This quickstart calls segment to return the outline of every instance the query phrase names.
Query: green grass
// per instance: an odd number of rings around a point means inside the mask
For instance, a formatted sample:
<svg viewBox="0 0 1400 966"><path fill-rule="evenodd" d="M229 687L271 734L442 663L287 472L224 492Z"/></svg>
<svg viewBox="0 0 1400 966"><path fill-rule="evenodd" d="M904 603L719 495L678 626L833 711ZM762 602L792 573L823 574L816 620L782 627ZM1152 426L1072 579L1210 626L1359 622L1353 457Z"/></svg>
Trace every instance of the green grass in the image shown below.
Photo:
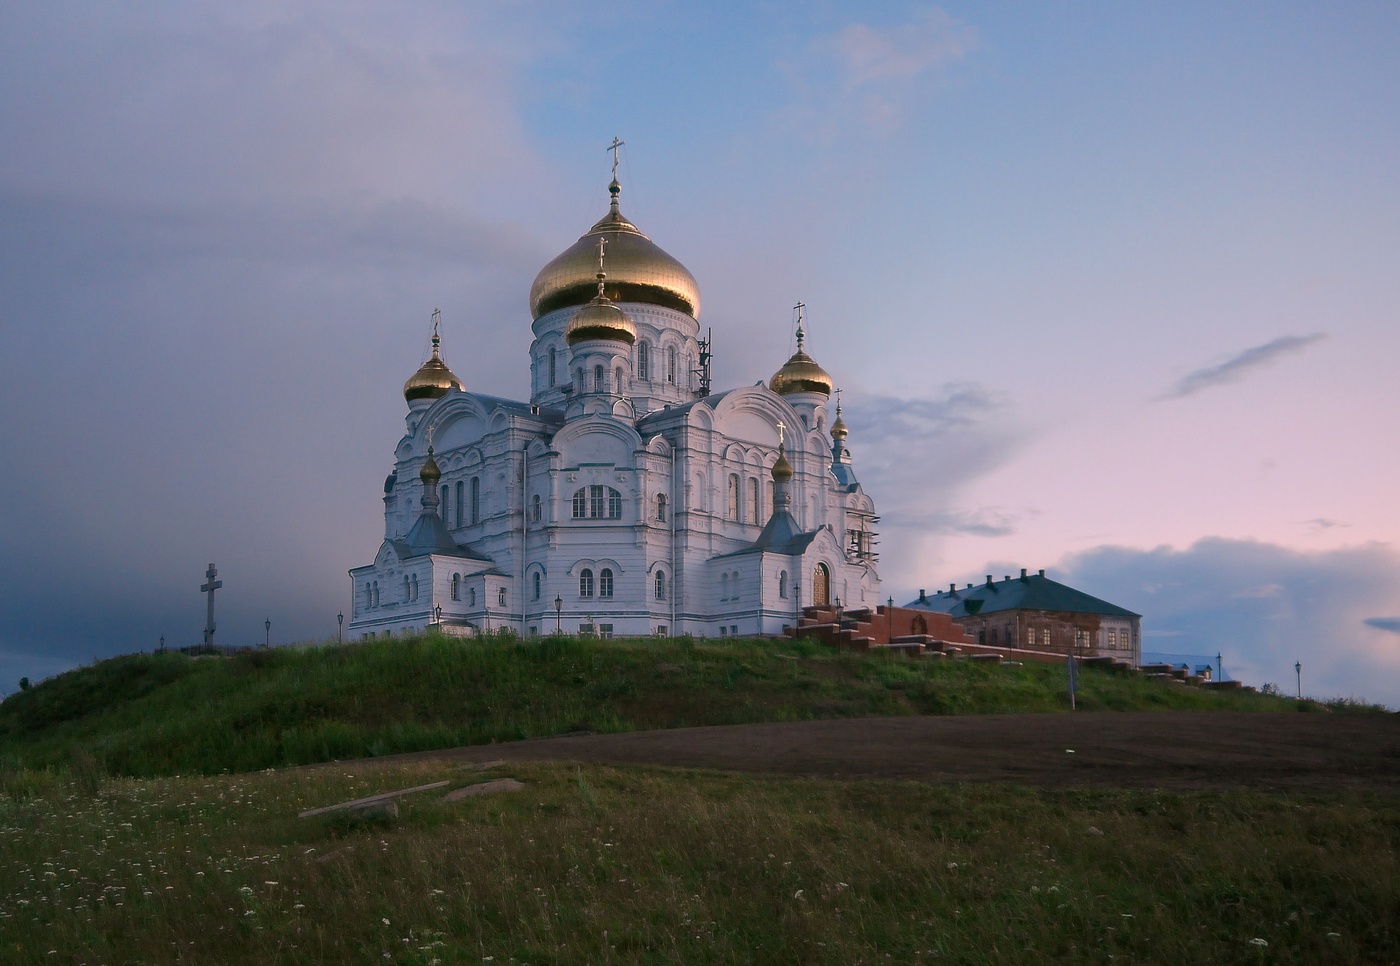
<svg viewBox="0 0 1400 966"><path fill-rule="evenodd" d="M358 764L231 776L115 780L29 771L0 789L0 960L12 964L158 962L289 964L841 963L1349 963L1395 961L1400 955L1400 821L1393 798L1352 795L1179 794L762 778L670 769L513 763L482 775L455 764ZM457 785L508 775L527 783L525 792L447 804L433 791L401 799L398 821L365 822L332 815L299 821L297 810L441 779Z"/></svg>
<svg viewBox="0 0 1400 966"><path fill-rule="evenodd" d="M839 651L809 641L652 639L600 641L557 636L524 640L505 636L466 641L433 635L344 645L256 650L229 657L192 658L176 653L134 655L107 660L50 679L0 702L0 766L14 770L69 766L79 756L100 774L150 776L251 770L583 731L606 732L699 725L883 715L1043 712L1067 709L1065 674L1060 666L995 667L964 660L911 659L889 654ZM1080 675L1079 708L1086 710L1276 710L1322 706L1247 692L1214 692L1086 668Z"/></svg>

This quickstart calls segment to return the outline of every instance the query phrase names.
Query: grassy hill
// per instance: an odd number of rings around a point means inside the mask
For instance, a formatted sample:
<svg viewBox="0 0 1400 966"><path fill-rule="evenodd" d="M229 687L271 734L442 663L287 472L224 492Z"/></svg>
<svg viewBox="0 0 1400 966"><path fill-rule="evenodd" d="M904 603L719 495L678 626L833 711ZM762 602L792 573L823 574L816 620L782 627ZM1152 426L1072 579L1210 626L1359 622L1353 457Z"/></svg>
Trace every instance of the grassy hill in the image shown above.
<svg viewBox="0 0 1400 966"><path fill-rule="evenodd" d="M583 731L596 732L871 715L951 714L1066 710L1065 670L1054 665L990 666L965 660L927 659L838 651L809 641L650 639L601 641L564 637L527 639L504 636L468 641L431 635L334 646L303 646L244 652L230 657L193 657L171 652L114 658L58 676L0 702L0 765L11 771L81 763L104 774L136 776L233 772ZM1212 692L1104 671L1084 670L1080 677L1079 707L1088 710L1274 710L1322 706L1246 692Z"/></svg>

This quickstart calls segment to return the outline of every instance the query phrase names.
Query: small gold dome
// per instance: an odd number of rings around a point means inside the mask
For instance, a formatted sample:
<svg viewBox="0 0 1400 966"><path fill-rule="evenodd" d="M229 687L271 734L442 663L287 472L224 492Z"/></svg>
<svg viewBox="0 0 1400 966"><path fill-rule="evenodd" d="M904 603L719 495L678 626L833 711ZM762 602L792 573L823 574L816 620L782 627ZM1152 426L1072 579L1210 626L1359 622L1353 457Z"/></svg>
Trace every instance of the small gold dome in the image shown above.
<svg viewBox="0 0 1400 966"><path fill-rule="evenodd" d="M799 323L797 334L797 350L792 356L771 378L769 387L773 392L783 395L804 392L815 392L830 396L834 386L833 378L805 352L803 348L805 334Z"/></svg>
<svg viewBox="0 0 1400 966"><path fill-rule="evenodd" d="M570 344L591 339L609 339L633 345L637 338L636 326L626 313L605 296L600 294L573 315L566 328L565 337Z"/></svg>
<svg viewBox="0 0 1400 966"><path fill-rule="evenodd" d="M794 472L791 465L786 458L784 449L780 446L778 457L771 471L772 478L776 481L788 481L792 479Z"/></svg>
<svg viewBox="0 0 1400 966"><path fill-rule="evenodd" d="M446 365L440 354L439 313L435 310L431 357L405 382L403 390L406 401L411 402L418 399L438 399L453 390L462 391L464 386Z"/></svg>
<svg viewBox="0 0 1400 966"><path fill-rule="evenodd" d="M848 430L841 414L841 405L838 399L835 419L830 428L830 434L833 439L838 442L844 440L848 435Z"/></svg>
<svg viewBox="0 0 1400 966"><path fill-rule="evenodd" d="M433 449L430 445L427 458L420 472L420 480L426 484L434 485L441 479L441 472L439 467L434 458Z"/></svg>
<svg viewBox="0 0 1400 966"><path fill-rule="evenodd" d="M615 180L608 186L612 197L609 213L576 242L544 267L537 276L532 286L529 301L532 318L536 319L559 308L584 305L595 293L598 240L606 237L609 274L606 295L614 302L633 302L658 305L677 310L698 318L700 307L698 286L693 276L681 263L664 251L620 214L618 198L621 185Z"/></svg>

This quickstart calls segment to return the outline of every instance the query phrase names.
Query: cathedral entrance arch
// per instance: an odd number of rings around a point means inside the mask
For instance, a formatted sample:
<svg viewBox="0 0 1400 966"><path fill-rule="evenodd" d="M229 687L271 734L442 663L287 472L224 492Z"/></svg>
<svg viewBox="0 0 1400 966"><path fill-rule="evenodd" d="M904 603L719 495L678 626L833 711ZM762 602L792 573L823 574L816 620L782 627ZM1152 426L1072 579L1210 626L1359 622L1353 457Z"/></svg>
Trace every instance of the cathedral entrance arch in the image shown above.
<svg viewBox="0 0 1400 966"><path fill-rule="evenodd" d="M830 604L830 572L826 565L818 562L813 573L813 604L817 606L826 606Z"/></svg>

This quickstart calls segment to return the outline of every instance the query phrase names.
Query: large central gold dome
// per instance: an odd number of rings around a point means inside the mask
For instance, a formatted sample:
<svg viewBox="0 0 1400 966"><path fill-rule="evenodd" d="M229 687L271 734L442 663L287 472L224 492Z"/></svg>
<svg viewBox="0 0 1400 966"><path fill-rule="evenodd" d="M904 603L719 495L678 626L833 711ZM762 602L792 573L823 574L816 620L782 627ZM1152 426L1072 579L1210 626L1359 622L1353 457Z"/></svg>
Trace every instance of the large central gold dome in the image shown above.
<svg viewBox="0 0 1400 966"><path fill-rule="evenodd" d="M536 277L530 292L530 310L535 319L559 308L586 305L597 293L598 240L601 236L607 240L606 253L607 273L605 296L613 302L632 302L658 305L684 312L698 318L700 307L698 287L694 277L682 264L659 247L621 215L619 208L620 184L615 180L608 186L612 197L609 213L576 242L544 267Z"/></svg>

